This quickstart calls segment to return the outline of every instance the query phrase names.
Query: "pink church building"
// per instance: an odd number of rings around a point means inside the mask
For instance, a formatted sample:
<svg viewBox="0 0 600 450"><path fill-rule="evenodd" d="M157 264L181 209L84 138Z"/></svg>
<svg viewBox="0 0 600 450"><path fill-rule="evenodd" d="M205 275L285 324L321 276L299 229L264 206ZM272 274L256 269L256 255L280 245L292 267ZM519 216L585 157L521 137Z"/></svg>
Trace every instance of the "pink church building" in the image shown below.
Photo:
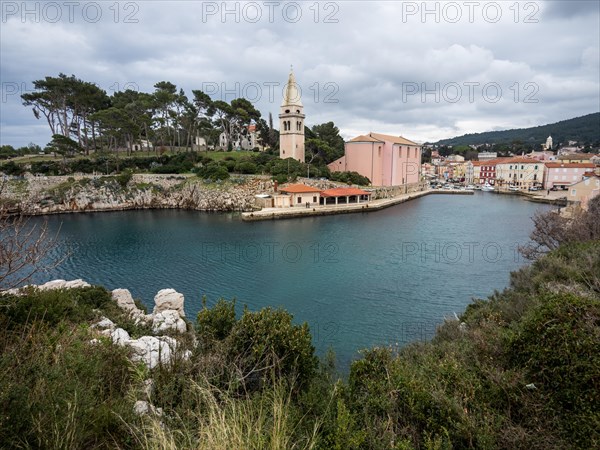
<svg viewBox="0 0 600 450"><path fill-rule="evenodd" d="M361 135L345 143L345 155L327 166L333 172L354 171L368 178L373 186L398 186L418 183L420 179L422 146L400 136L394 136L376 133L370 133L366 135Z"/></svg>

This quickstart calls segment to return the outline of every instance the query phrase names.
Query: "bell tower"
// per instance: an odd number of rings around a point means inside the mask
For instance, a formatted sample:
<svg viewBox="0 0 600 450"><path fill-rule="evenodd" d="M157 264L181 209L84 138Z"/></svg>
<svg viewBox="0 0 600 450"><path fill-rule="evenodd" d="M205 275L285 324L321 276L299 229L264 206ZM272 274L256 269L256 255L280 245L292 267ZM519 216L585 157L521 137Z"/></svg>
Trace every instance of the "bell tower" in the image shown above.
<svg viewBox="0 0 600 450"><path fill-rule="evenodd" d="M279 114L280 122L280 158L285 159L291 157L303 163L305 162L305 145L304 122L305 117L301 100L301 92L299 87L296 82L292 68L289 75L287 86L286 84L285 88L284 95Z"/></svg>

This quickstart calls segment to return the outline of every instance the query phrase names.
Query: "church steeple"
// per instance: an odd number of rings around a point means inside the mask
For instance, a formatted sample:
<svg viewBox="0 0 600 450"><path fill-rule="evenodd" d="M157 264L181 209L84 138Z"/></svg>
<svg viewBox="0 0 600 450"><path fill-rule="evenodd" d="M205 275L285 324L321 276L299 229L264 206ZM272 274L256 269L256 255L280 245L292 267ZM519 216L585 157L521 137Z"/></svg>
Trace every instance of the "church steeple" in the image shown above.
<svg viewBox="0 0 600 450"><path fill-rule="evenodd" d="M282 107L289 106L294 106L303 107L301 100L300 90L294 76L293 68L292 68L289 75L287 84L285 90L283 100L281 105Z"/></svg>
<svg viewBox="0 0 600 450"><path fill-rule="evenodd" d="M305 147L304 124L305 116L303 112L303 105L301 99L301 90L295 79L292 67L285 88L279 116L280 120L280 158L284 159L291 157L301 162L305 162Z"/></svg>

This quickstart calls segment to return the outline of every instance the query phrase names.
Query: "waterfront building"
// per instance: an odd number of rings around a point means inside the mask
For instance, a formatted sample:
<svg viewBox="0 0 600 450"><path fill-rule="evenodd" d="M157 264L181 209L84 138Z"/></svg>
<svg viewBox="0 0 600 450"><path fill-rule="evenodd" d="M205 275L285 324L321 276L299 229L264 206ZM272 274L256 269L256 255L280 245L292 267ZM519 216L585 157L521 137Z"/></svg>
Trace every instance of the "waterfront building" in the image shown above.
<svg viewBox="0 0 600 450"><path fill-rule="evenodd" d="M320 204L327 205L351 204L355 203L368 202L371 196L370 192L358 188L348 187L349 188L344 187L340 188L334 188L325 190L320 192L321 200Z"/></svg>
<svg viewBox="0 0 600 450"><path fill-rule="evenodd" d="M304 124L305 116L303 110L303 105L301 99L301 93L296 82L293 70L291 70L289 75L288 82L285 88L284 96L281 104L279 117L280 121L280 158L285 159L290 157L304 164L305 160L305 139Z"/></svg>
<svg viewBox="0 0 600 450"><path fill-rule="evenodd" d="M569 193L567 197L568 201L579 203L583 209L587 210L587 206L590 200L600 194L600 177L593 173L587 173L582 180L569 186Z"/></svg>
<svg viewBox="0 0 600 450"><path fill-rule="evenodd" d="M561 187L565 188L570 185L581 181L585 173L589 171L594 171L596 165L592 163L575 163L557 162L559 161L545 163L544 182L544 189L552 189L556 187Z"/></svg>
<svg viewBox="0 0 600 450"><path fill-rule="evenodd" d="M480 184L480 175L482 166L487 163L484 161L468 161L466 164L465 176L465 180L467 184Z"/></svg>
<svg viewBox="0 0 600 450"><path fill-rule="evenodd" d="M496 183L496 168L497 164L502 162L509 158L496 158L496 159L485 161L483 161L479 168L480 173L479 178L479 184L488 184L494 186Z"/></svg>
<svg viewBox="0 0 600 450"><path fill-rule="evenodd" d="M554 153L550 151L534 151L524 156L541 161L551 161L556 159L556 155L554 155Z"/></svg>
<svg viewBox="0 0 600 450"><path fill-rule="evenodd" d="M527 190L531 188L541 188L543 183L544 173L544 165L542 162L523 157L515 157L513 158L508 158L496 164L496 184L500 189L517 188L521 190Z"/></svg>
<svg viewBox="0 0 600 450"><path fill-rule="evenodd" d="M321 189L320 189L302 184L296 184L278 189L283 194L274 195L274 207L290 207L295 206L302 207L319 205L321 196Z"/></svg>
<svg viewBox="0 0 600 450"><path fill-rule="evenodd" d="M354 171L368 178L373 186L403 186L418 183L420 179L422 146L401 136L394 136L371 132L366 135L360 135L345 143L345 155L327 166L333 172L339 172Z"/></svg>

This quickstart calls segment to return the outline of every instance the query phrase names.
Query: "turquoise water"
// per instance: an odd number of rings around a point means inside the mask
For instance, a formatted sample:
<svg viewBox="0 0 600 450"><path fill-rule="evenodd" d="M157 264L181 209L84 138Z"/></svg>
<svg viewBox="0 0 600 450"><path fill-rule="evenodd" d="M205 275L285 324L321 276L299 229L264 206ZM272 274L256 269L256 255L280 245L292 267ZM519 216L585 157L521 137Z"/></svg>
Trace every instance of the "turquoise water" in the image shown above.
<svg viewBox="0 0 600 450"><path fill-rule="evenodd" d="M319 353L333 346L343 367L356 356L359 349L376 345L401 344L430 337L444 317L461 313L473 297L484 297L507 286L510 272L526 263L516 252L516 247L526 242L532 227L531 217L537 209L549 209L544 205L534 204L512 196L477 193L473 196L432 195L374 213L245 223L237 215L168 210L95 213L52 216L48 219L52 229L60 229L61 248L70 248L71 256L51 274L43 276L43 281L55 278L81 278L110 288L125 287L151 307L155 293L162 288L173 288L185 295L187 316L194 319L204 294L211 305L219 298L236 298L240 307L245 304L253 311L265 306L281 306L293 314L297 322L308 321Z"/></svg>

